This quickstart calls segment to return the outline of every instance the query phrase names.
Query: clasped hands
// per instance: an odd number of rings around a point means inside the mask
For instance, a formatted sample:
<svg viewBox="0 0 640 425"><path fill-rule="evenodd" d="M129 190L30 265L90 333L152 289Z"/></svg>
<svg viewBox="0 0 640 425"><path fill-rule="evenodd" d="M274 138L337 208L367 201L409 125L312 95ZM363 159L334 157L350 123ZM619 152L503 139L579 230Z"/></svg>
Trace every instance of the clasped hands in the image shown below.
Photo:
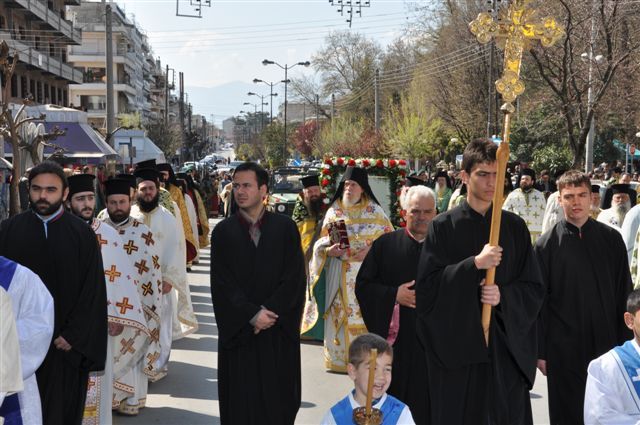
<svg viewBox="0 0 640 425"><path fill-rule="evenodd" d="M279 316L275 313L263 307L257 314L254 326L254 334L257 334L262 331L268 329L273 326L276 322Z"/></svg>

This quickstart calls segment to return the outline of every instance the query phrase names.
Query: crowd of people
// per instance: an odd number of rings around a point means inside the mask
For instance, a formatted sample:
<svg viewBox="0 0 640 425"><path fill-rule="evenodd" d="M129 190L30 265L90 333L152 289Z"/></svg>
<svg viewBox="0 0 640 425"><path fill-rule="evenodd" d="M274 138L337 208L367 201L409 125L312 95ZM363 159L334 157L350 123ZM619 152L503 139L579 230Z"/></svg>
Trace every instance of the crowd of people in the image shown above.
<svg viewBox="0 0 640 425"><path fill-rule="evenodd" d="M145 407L148 384L167 376L172 342L198 330L198 323L193 310L187 275L188 268L199 260L199 251L209 244L208 213L191 170L176 174L170 164L157 164L151 160L138 163L131 174L123 173L106 178L89 167L75 172L48 160L28 170L26 186L29 205L25 211L2 222L0 226L0 284L3 301L2 318L2 361L0 397L0 415L7 424L110 424L113 411L134 417ZM12 308L5 308L7 296Z"/></svg>
<svg viewBox="0 0 640 425"><path fill-rule="evenodd" d="M545 170L539 179L529 166L520 163L506 180L499 246L488 246L497 176L496 145L489 140L475 140L466 147L460 171L441 169L432 174L422 170L409 177L399 197L407 227L394 229L372 190L365 169L348 166L331 200L324 204L317 174L300 179L304 188L292 213L296 228L284 217L264 209L269 184L266 171L252 162L238 167L232 177L232 193L238 211L213 228L211 282L213 303L220 335L219 388L222 423L293 423L300 405L300 339L322 340L326 371L347 373L354 383L354 391L336 403L321 420L323 424L350 423L367 399L369 362L366 354L374 347L378 353L373 384L373 404L385 418L383 423L455 423L520 424L533 423L530 393L538 370L547 377L550 423L635 423L640 412L634 385L640 360L638 314L640 293L631 290L638 282L638 218L630 212L617 223L609 219L608 211L619 211L637 197L621 173L595 187L587 174L574 170L558 173L555 180ZM487 343L480 320L483 304L493 307ZM495 285L484 284L489 270L495 270Z"/></svg>
<svg viewBox="0 0 640 425"><path fill-rule="evenodd" d="M497 182L496 144L480 138L467 145L460 169L419 170L408 177L399 198L406 225L396 230L373 191L365 168L347 167L332 198L324 201L318 174L305 176L291 217L266 210L270 175L258 164L246 161L230 172L198 177L194 168L175 172L173 166L145 160L128 173L106 177L103 170L66 170L48 161L30 169L24 185L28 200L25 211L0 223L0 342L0 415L7 423L110 424L112 411L135 417L145 407L148 384L167 375L172 342L197 330L186 271L199 261L199 250L211 244L211 292L218 333L218 394L222 424L294 424L301 402L301 339L322 341L325 370L349 375L354 389L317 420L324 424L353 424L369 399L384 424L533 424L530 393L538 370L547 377L550 423L634 423L640 414L637 370L640 366L640 292L632 289L640 284L640 207L628 175L612 167L610 177L594 185L589 175L575 170L537 175L527 164L518 164L503 182ZM488 245L497 183L505 187L499 246ZM487 341L480 321L483 304L493 308ZM209 216L219 214L227 217L214 227L209 241ZM371 349L376 349L374 380L369 382ZM495 285L486 285L486 275L495 272Z"/></svg>

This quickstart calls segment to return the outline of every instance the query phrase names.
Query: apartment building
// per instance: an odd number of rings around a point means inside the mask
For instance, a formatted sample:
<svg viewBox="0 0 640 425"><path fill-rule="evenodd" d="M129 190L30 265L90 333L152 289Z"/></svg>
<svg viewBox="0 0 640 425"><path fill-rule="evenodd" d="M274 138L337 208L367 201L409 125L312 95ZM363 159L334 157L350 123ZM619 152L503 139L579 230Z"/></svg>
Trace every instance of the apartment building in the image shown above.
<svg viewBox="0 0 640 425"><path fill-rule="evenodd" d="M116 117L120 114L140 112L143 124L155 119L161 119L164 114L165 106L164 100L166 79L159 60L155 60L147 37L135 23L114 3L110 3L112 10L112 37L114 72L114 110ZM104 19L105 7L104 3L83 1L79 6L69 7L70 14L77 26L83 28L80 46L70 46L68 50L68 61L84 71L84 78L81 84L69 87L69 101L75 106L87 111L90 122L96 127L102 129L106 128L106 36Z"/></svg>
<svg viewBox="0 0 640 425"><path fill-rule="evenodd" d="M66 6L80 5L80 0L1 0L0 5L0 41L6 41L12 54L17 51L18 63L11 82L10 103L21 103L22 99L29 98L37 104L54 104L68 106L68 86L82 83L83 79L82 72L68 63L67 52L68 46L80 45L82 38L81 31L67 15Z"/></svg>

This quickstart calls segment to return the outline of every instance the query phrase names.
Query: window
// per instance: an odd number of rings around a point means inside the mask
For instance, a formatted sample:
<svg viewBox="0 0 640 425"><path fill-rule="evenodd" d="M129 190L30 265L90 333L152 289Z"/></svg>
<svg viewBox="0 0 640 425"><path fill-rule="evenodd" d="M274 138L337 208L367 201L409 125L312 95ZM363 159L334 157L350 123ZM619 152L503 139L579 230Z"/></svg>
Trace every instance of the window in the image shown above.
<svg viewBox="0 0 640 425"><path fill-rule="evenodd" d="M19 97L18 96L18 78L20 78L16 75L14 73L11 79L11 96L15 98Z"/></svg>
<svg viewBox="0 0 640 425"><path fill-rule="evenodd" d="M42 82L38 81L37 84L36 88L37 92L36 97L36 102L38 103L42 103L43 101L43 95L42 86Z"/></svg>
<svg viewBox="0 0 640 425"><path fill-rule="evenodd" d="M36 81L32 79L30 81L30 87L29 94L32 100L35 100L36 90Z"/></svg>
<svg viewBox="0 0 640 425"><path fill-rule="evenodd" d="M27 77L25 76L23 76L19 79L21 80L20 83L21 88L20 95L23 98L25 98L29 92L28 87Z"/></svg>

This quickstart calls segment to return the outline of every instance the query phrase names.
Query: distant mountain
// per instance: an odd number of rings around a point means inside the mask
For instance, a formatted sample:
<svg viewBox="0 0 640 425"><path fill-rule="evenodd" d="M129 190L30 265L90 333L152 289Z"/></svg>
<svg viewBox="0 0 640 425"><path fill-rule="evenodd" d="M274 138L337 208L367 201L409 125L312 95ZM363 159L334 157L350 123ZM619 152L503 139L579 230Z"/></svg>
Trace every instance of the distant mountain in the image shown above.
<svg viewBox="0 0 640 425"><path fill-rule="evenodd" d="M214 121L219 127L223 120L229 117L239 115L241 110L249 111L253 112L254 107L251 105L243 105L244 101L259 105L260 101L258 97L246 95L249 92L253 92L263 95L269 95L269 87L263 84L254 84L250 82L235 81L214 87L206 87L186 86L185 90L188 95L188 101L192 104L194 113L204 115L206 119L210 119L210 115L214 113ZM278 99L274 105L274 114L278 113L277 112ZM265 105L265 112L269 107ZM264 101L269 101L267 96Z"/></svg>

